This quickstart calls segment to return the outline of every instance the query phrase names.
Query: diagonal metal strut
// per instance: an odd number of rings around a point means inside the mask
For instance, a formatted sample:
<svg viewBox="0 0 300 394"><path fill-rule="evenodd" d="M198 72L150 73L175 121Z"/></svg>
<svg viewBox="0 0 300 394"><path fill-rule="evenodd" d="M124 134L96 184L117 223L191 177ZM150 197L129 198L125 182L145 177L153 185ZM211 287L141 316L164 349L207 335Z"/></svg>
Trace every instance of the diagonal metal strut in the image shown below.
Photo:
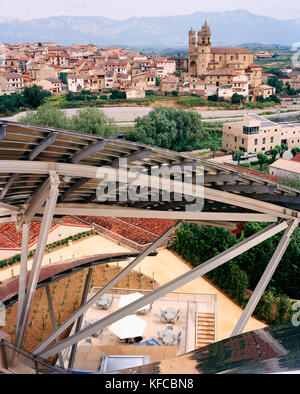
<svg viewBox="0 0 300 394"><path fill-rule="evenodd" d="M211 259L190 271L173 280L121 309L116 311L100 320L96 323L74 335L65 339L58 345L54 345L42 351L45 346L45 342L35 349L34 348L33 353L45 358L53 355L60 351L60 350L70 346L87 337L94 334L98 330L103 329L131 313L135 312L139 309L173 291L195 279L202 276L255 246L263 242L274 235L286 229L288 226L287 222L284 222L270 226Z"/></svg>
<svg viewBox="0 0 300 394"><path fill-rule="evenodd" d="M290 243L293 232L298 225L298 219L290 223L278 246L256 288L246 306L240 318L231 335L231 337L241 335L262 296L271 279L283 256Z"/></svg>
<svg viewBox="0 0 300 394"><path fill-rule="evenodd" d="M89 308L93 305L117 283L154 250L158 248L164 240L170 236L183 222L179 222L168 230L157 240L148 248L144 251L117 275L107 284L98 292L86 303L81 307L66 321L61 325L47 338L33 351L38 352L43 349L47 346L59 335L67 328Z"/></svg>

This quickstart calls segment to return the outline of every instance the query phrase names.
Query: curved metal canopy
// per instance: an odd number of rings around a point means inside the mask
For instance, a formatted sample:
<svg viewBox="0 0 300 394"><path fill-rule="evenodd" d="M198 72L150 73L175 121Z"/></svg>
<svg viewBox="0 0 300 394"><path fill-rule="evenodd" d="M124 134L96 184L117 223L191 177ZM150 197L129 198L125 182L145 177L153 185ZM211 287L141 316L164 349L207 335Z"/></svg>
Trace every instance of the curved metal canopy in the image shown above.
<svg viewBox="0 0 300 394"><path fill-rule="evenodd" d="M164 149L118 139L106 138L46 127L1 121L0 160L0 221L4 223L19 220L26 211L26 207L40 198L44 191L50 187L47 183L51 177L55 176L59 194L54 216L59 217L70 214L101 216L120 216L165 218L222 222L227 221L275 221L279 218L300 218L300 191L280 185L267 179L253 176L229 167ZM190 171L189 183L192 178L195 185L196 175L203 176L202 191L189 188L192 184L187 185L187 195L204 197L204 205L200 213L186 209L191 202L176 199L176 192L181 190L183 183L171 177L171 184L165 184L161 181L156 185L155 198L150 198L147 189L139 189L143 198L136 201L120 199L124 184L118 181L111 190L117 197L117 201L100 202L97 198L97 188L101 180L98 175L99 168L109 167L125 173L136 166L142 166L144 171L141 177L146 182L157 179L153 170L160 168L167 171L174 165ZM39 220L44 211L41 205L29 216L32 221ZM171 191L170 200L164 201L163 192ZM105 191L111 186L108 180ZM162 175L158 173L158 178L162 180Z"/></svg>

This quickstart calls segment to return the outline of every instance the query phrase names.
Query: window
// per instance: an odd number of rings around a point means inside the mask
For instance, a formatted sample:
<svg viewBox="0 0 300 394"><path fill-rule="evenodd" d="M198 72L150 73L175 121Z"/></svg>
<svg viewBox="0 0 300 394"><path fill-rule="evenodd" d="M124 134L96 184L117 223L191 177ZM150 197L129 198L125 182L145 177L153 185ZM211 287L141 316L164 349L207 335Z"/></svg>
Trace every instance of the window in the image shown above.
<svg viewBox="0 0 300 394"><path fill-rule="evenodd" d="M235 142L237 142L237 137L235 137Z"/></svg>
<svg viewBox="0 0 300 394"><path fill-rule="evenodd" d="M255 145L258 145L258 139L255 139Z"/></svg>
<svg viewBox="0 0 300 394"><path fill-rule="evenodd" d="M265 144L266 142L266 138L263 138L263 142L261 143Z"/></svg>
<svg viewBox="0 0 300 394"><path fill-rule="evenodd" d="M245 143L245 139L242 139L242 145L246 144Z"/></svg>
<svg viewBox="0 0 300 394"><path fill-rule="evenodd" d="M243 134L249 135L254 134L259 134L259 127L252 127L244 126L243 129Z"/></svg>
<svg viewBox="0 0 300 394"><path fill-rule="evenodd" d="M271 137L271 143L275 142L274 141L274 137Z"/></svg>

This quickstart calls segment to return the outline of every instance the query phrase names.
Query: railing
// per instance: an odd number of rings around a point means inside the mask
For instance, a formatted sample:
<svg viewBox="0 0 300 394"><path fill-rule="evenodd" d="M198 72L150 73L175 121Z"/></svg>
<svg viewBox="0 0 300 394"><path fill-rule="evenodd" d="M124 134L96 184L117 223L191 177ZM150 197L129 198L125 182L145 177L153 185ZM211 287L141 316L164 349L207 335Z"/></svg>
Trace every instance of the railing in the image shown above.
<svg viewBox="0 0 300 394"><path fill-rule="evenodd" d="M25 366L34 370L36 374L70 374L71 372L67 370L53 365L47 361L38 356L33 355L19 348L12 344L7 342L2 339L0 342L0 355L2 362L2 369L7 370L13 371L13 366L16 361L18 361Z"/></svg>
<svg viewBox="0 0 300 394"><path fill-rule="evenodd" d="M198 301L196 301L196 315L195 330L195 347L197 350L198 346L198 314L199 312Z"/></svg>
<svg viewBox="0 0 300 394"><path fill-rule="evenodd" d="M216 336L217 338L216 334L217 330L216 332L217 327L216 324L217 315L216 310L217 296L218 295L214 294L214 342L216 342Z"/></svg>

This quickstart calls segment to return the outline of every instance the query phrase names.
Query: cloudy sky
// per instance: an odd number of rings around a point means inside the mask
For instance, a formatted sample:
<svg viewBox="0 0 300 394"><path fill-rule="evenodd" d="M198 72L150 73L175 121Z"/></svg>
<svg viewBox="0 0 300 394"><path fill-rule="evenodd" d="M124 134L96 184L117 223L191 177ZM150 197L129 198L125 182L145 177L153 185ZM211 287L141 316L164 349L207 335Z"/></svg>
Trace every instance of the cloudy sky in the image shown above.
<svg viewBox="0 0 300 394"><path fill-rule="evenodd" d="M42 17L62 15L77 16L86 16L97 15L120 20L135 16L159 16L189 14L198 11L220 11L240 9L245 9L256 14L261 15L270 16L281 19L287 19L300 18L300 0L287 0L283 1L275 0L193 0L115 0L108 1L104 0L0 0L0 19L7 18L11 19L15 18L25 20Z"/></svg>

